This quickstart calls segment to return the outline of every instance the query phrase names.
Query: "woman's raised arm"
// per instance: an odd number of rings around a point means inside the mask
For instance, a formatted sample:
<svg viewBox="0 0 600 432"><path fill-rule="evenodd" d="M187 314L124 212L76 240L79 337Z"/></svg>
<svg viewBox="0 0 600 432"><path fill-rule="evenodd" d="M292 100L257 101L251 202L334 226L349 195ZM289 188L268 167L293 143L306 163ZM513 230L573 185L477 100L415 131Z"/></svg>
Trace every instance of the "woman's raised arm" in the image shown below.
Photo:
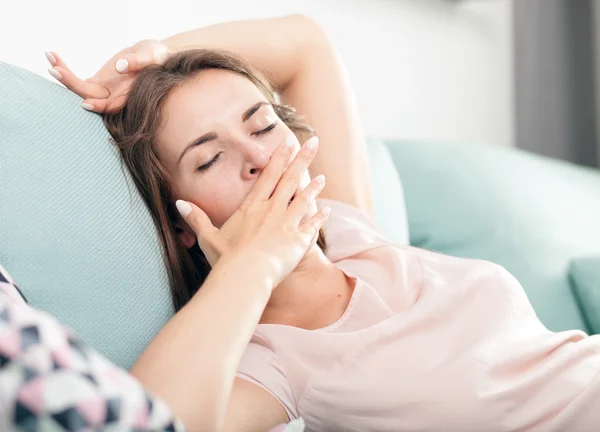
<svg viewBox="0 0 600 432"><path fill-rule="evenodd" d="M300 70L305 51L314 36L310 31L309 20L301 15L289 15L284 17L226 22L199 28L176 34L161 41L167 46L170 53L197 48L222 49L234 52L242 56L254 67L267 77L278 91L282 91L293 81Z"/></svg>

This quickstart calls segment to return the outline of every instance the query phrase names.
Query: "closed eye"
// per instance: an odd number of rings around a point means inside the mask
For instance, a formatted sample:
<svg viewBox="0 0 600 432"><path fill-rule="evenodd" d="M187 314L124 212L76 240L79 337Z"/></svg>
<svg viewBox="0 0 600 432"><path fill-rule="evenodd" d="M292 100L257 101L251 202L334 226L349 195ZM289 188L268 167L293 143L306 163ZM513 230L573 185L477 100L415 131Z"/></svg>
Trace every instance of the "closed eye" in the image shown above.
<svg viewBox="0 0 600 432"><path fill-rule="evenodd" d="M277 123L272 123L264 129L253 133L251 134L257 136L265 134L269 132L274 129L277 125Z"/></svg>
<svg viewBox="0 0 600 432"><path fill-rule="evenodd" d="M201 172L206 170L212 166L215 162L217 162L222 152L219 152L212 160L205 164L197 168L197 170Z"/></svg>
<svg viewBox="0 0 600 432"><path fill-rule="evenodd" d="M215 162L217 162L222 152L219 152L213 159L207 163L197 168L197 170L201 172L206 170L210 168ZM251 135L259 136L265 134L266 134L273 130L277 125L277 123L273 123L263 129L253 133Z"/></svg>

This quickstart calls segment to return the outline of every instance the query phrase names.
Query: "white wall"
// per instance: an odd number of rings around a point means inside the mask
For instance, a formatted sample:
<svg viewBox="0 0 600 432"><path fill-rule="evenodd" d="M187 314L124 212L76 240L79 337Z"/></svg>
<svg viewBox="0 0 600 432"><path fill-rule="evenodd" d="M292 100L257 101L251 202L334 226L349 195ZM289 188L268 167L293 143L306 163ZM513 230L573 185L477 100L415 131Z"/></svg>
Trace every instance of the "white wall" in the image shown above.
<svg viewBox="0 0 600 432"><path fill-rule="evenodd" d="M79 0L2 1L0 8L0 60L19 65L47 77L47 65L43 52L48 49L58 52L76 73L83 77L90 76L117 51L144 38L164 38L181 31L222 21L300 12L311 16L327 28L345 60L358 99L367 134L392 137L478 142L501 145L513 145L512 21L511 0L317 0L295 1L267 0L172 0L166 1L101 0L93 3Z"/></svg>

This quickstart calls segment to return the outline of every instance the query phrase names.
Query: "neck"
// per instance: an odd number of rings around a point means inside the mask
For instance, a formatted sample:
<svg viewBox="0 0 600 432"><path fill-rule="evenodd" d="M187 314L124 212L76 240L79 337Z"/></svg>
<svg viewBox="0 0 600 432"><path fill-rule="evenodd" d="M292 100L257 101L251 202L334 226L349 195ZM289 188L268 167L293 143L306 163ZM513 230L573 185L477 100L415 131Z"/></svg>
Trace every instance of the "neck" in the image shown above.
<svg viewBox="0 0 600 432"><path fill-rule="evenodd" d="M270 322L277 322L294 320L296 316L309 307L316 306L324 296L318 295L337 282L345 283L343 272L332 264L317 245L313 245L291 274L275 288L261 319L261 323Z"/></svg>

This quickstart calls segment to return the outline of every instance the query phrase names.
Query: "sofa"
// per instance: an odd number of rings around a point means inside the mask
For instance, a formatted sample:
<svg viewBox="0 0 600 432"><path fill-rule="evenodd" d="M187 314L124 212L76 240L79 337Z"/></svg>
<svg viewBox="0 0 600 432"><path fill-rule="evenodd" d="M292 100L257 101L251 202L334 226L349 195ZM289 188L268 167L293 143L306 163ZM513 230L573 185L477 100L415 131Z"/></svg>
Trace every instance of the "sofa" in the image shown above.
<svg viewBox="0 0 600 432"><path fill-rule="evenodd" d="M173 313L159 242L149 214L121 162L98 115L79 108L82 99L60 85L18 67L0 62L0 262L12 275L32 305L54 315L117 365L128 369L153 336ZM478 143L432 143L367 136L376 222L390 241L425 248L456 256L486 259L504 266L521 282L541 321L553 331L578 328L590 333L600 333L600 171L544 157L513 148L500 148Z"/></svg>

